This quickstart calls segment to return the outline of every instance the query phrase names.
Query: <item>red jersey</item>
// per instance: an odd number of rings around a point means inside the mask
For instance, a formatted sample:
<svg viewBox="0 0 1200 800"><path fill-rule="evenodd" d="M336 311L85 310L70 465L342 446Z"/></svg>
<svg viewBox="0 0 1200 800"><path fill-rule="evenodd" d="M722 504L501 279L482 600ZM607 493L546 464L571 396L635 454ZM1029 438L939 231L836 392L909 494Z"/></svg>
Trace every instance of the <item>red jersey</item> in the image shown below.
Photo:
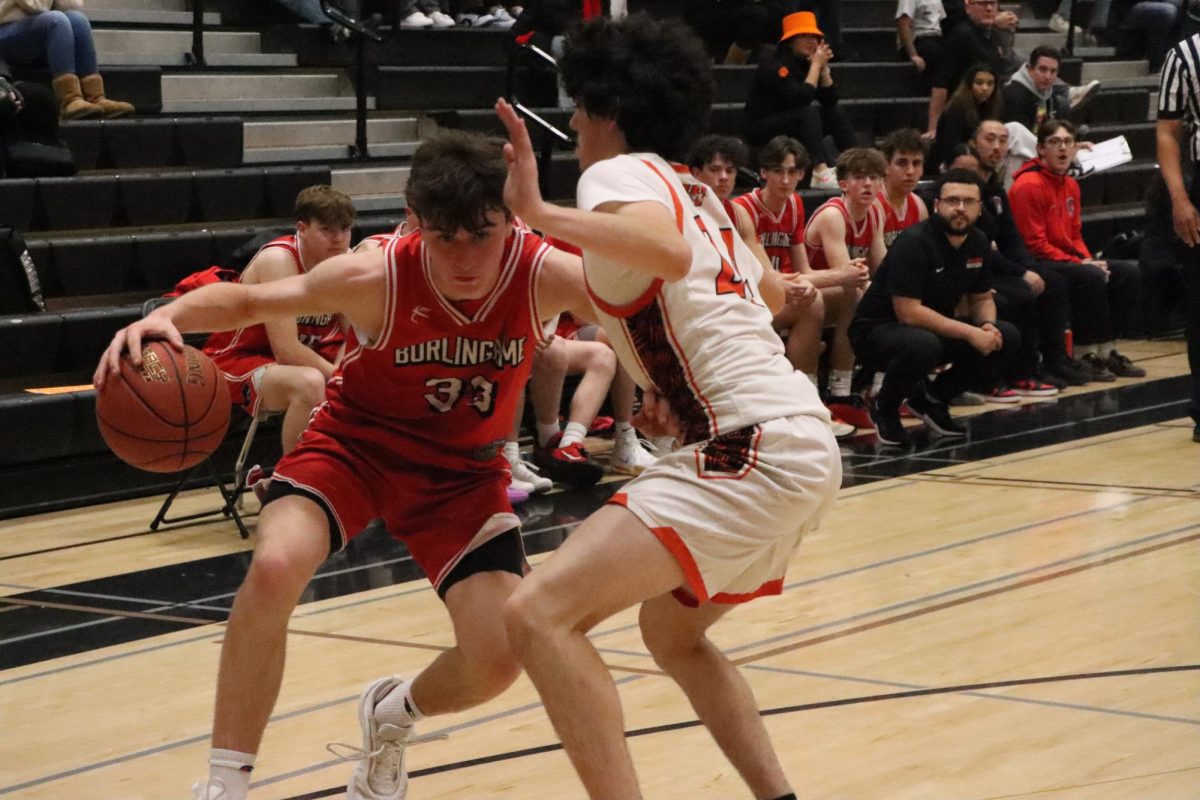
<svg viewBox="0 0 1200 800"><path fill-rule="evenodd" d="M536 301L536 275L550 247L539 236L515 228L506 240L499 277L492 291L479 301L455 302L445 298L433 283L430 262L419 231L391 241L384 250L387 289L383 327L375 341L362 339L356 330L350 331L346 357L327 389L327 402L321 406L313 424L340 440L364 440L377 449L383 448L410 463L465 472L495 471L503 442L511 430L518 400L527 381L536 344L543 338Z"/></svg>
<svg viewBox="0 0 1200 800"><path fill-rule="evenodd" d="M805 228L805 211L801 197L793 192L778 215L772 213L762 202L760 189L755 189L736 198L732 202L740 206L748 212L760 242L764 248L775 270L782 273L794 273L796 269L792 262L792 246L802 242ZM729 215L734 219L732 210Z"/></svg>
<svg viewBox="0 0 1200 800"><path fill-rule="evenodd" d="M883 235L886 246L890 248L895 239L903 230L916 224L920 221L920 209L919 202L914 194L910 192L905 197L903 216L898 216L894 208L888 200L885 193L880 195L880 203L883 214Z"/></svg>
<svg viewBox="0 0 1200 800"><path fill-rule="evenodd" d="M866 216L856 227L842 197L836 197L827 201L815 211L810 223L827 207L835 208L841 213L845 222L846 232L845 242L851 259L867 257L876 232L881 224L879 213L872 203ZM806 227L804 240L810 268L814 270L830 269L821 245L814 245L808 240Z"/></svg>
<svg viewBox="0 0 1200 800"><path fill-rule="evenodd" d="M226 374L241 374L240 366L246 357L264 357L273 359L273 354L265 327L261 323L248 327L214 333L209 337L203 349ZM337 315L324 314L298 317L296 321L300 342L331 362L335 360L345 339ZM275 239L265 244L258 252L271 248L281 248L290 253L296 266L296 275L307 271L302 263L294 235L286 235Z"/></svg>

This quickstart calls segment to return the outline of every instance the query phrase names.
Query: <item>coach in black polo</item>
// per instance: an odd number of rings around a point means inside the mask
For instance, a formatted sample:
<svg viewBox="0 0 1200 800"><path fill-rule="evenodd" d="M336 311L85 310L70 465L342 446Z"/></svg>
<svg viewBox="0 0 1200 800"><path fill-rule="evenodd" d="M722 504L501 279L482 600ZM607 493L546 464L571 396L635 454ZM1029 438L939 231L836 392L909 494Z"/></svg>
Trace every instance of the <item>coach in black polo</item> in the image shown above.
<svg viewBox="0 0 1200 800"><path fill-rule="evenodd" d="M943 436L964 436L965 430L951 418L945 401L972 387L992 387L1020 347L1017 327L997 319L985 258L989 245L987 237L973 226L981 212L981 189L978 177L971 171L956 168L939 176L937 193L929 219L903 232L894 242L859 305L849 333L858 361L886 373L881 390L868 407L881 443L899 445L909 442L899 418L899 406L906 401L910 409L934 432ZM968 302L970 323L955 319L955 312L964 295ZM925 377L940 365L949 363L953 366L928 385Z"/></svg>
<svg viewBox="0 0 1200 800"><path fill-rule="evenodd" d="M1158 161L1171 198L1173 226L1179 240L1178 253L1187 287L1186 314L1186 332L1192 391L1190 414L1194 420L1193 441L1200 442L1200 209L1200 71L1200 32L1179 41L1168 53L1161 72L1156 132ZM1187 13L1191 23L1200 24L1200 2L1190 0ZM1184 159L1180 141L1186 130L1188 134L1186 144L1188 157ZM1192 176L1190 190L1185 181L1185 169L1190 169Z"/></svg>

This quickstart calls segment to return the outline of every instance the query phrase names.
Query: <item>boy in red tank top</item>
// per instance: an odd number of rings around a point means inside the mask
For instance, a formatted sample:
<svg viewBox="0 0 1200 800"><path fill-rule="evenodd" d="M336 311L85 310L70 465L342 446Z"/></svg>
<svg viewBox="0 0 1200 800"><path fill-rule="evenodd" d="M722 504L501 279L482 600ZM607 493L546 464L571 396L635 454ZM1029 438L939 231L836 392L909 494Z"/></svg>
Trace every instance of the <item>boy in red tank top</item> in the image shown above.
<svg viewBox="0 0 1200 800"><path fill-rule="evenodd" d="M497 696L520 672L505 635L501 611L527 567L516 518L506 497L508 474L502 448L536 346L543 338L540 321L563 311L592 319L578 258L549 247L539 236L514 228L502 195L506 171L501 141L449 130L424 142L414 156L406 195L419 227L381 248L334 258L299 276L258 284L220 284L197 289L118 333L95 371L98 388L115 371L122 351L140 354L142 339L163 338L181 348L181 331L226 329L306 314L343 314L349 323L346 357L297 447L279 461L258 525L258 546L233 606L221 652L209 778L194 787L195 798L243 800L253 763L282 681L288 618L317 567L377 516L405 544L447 605L457 642L411 681L391 676L370 683L358 703L364 750L346 796L355 800L401 800L407 791L402 752L421 716L464 710Z"/></svg>
<svg viewBox="0 0 1200 800"><path fill-rule="evenodd" d="M847 332L862 293L886 253L883 237L882 217L873 204L880 190L886 170L886 162L878 151L865 148L853 148L842 153L837 162L837 178L843 194L824 203L810 217L804 236L809 265L813 271L809 278L822 292L826 310L825 324L835 328L830 355L830 377L827 402L833 413L859 428L872 427L864 406L850 395L854 356Z"/></svg>
<svg viewBox="0 0 1200 800"><path fill-rule="evenodd" d="M203 348L226 377L233 403L252 417L263 411L283 412L282 443L285 454L295 445L312 412L325 398L325 386L342 354L345 341L339 318L331 313L275 320L212 334ZM355 214L350 197L323 184L306 188L297 195L295 207L296 233L278 238L262 246L243 272L238 282L245 285L259 284L303 274L328 258L347 253Z"/></svg>
<svg viewBox="0 0 1200 800"><path fill-rule="evenodd" d="M880 149L887 163L882 190L875 200L876 207L883 216L884 225L883 230L885 246L890 247L895 238L904 230L928 218L928 210L923 201L914 191L923 174L925 157L925 145L919 131L911 128L896 130L887 136L881 144Z"/></svg>

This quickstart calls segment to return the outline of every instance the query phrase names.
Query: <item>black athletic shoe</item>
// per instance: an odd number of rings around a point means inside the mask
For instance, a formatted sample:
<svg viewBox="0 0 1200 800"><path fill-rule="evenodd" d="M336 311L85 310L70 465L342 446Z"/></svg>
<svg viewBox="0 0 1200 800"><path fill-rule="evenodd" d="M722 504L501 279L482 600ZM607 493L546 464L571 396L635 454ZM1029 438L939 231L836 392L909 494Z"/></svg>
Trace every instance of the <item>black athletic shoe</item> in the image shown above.
<svg viewBox="0 0 1200 800"><path fill-rule="evenodd" d="M898 410L889 413L881 410L875 400L867 402L867 408L870 420L876 430L876 434L880 442L886 445L904 446L911 443L911 438L905 430L900 418Z"/></svg>
<svg viewBox="0 0 1200 800"><path fill-rule="evenodd" d="M1117 378L1108 368L1108 360L1094 353L1086 353L1078 363L1084 368L1090 372L1089 381L1104 382L1114 382Z"/></svg>
<svg viewBox="0 0 1200 800"><path fill-rule="evenodd" d="M966 430L952 418L947 405L922 394L908 399L907 404L916 416L923 421L930 430L943 437L962 437L966 435Z"/></svg>
<svg viewBox="0 0 1200 800"><path fill-rule="evenodd" d="M590 458L585 448L579 444L573 444L567 447L560 447L561 434L558 434L543 447L534 448L532 460L542 473L557 483L562 483L575 488L585 488L596 484L603 475L603 467Z"/></svg>
<svg viewBox="0 0 1200 800"><path fill-rule="evenodd" d="M1092 370L1081 367L1079 363L1068 358L1064 357L1044 365L1043 370L1046 376L1052 376L1072 386L1079 386L1086 385L1092 378Z"/></svg>
<svg viewBox="0 0 1200 800"><path fill-rule="evenodd" d="M1114 350L1110 352L1105 362L1107 367L1110 372L1119 377L1130 378L1136 378L1145 377L1147 373L1145 369L1135 366L1129 358Z"/></svg>

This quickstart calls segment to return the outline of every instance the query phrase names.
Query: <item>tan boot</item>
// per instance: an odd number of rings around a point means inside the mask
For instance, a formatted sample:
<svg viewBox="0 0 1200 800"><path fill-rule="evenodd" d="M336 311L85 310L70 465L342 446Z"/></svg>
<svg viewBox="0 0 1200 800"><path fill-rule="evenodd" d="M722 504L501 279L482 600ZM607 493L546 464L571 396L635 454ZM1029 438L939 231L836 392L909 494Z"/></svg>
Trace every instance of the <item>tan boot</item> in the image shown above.
<svg viewBox="0 0 1200 800"><path fill-rule="evenodd" d="M744 65L748 63L752 54L751 50L744 49L735 44L731 44L722 63L726 65Z"/></svg>
<svg viewBox="0 0 1200 800"><path fill-rule="evenodd" d="M86 101L82 97L80 79L75 74L67 73L53 79L52 86L59 105L60 118L67 120L82 119L103 116L103 111L100 106Z"/></svg>
<svg viewBox="0 0 1200 800"><path fill-rule="evenodd" d="M86 101L99 106L105 117L110 119L132 115L135 111L134 105L126 102L110 100L105 97L104 86L102 78L99 74L93 74L80 78L80 84Z"/></svg>

